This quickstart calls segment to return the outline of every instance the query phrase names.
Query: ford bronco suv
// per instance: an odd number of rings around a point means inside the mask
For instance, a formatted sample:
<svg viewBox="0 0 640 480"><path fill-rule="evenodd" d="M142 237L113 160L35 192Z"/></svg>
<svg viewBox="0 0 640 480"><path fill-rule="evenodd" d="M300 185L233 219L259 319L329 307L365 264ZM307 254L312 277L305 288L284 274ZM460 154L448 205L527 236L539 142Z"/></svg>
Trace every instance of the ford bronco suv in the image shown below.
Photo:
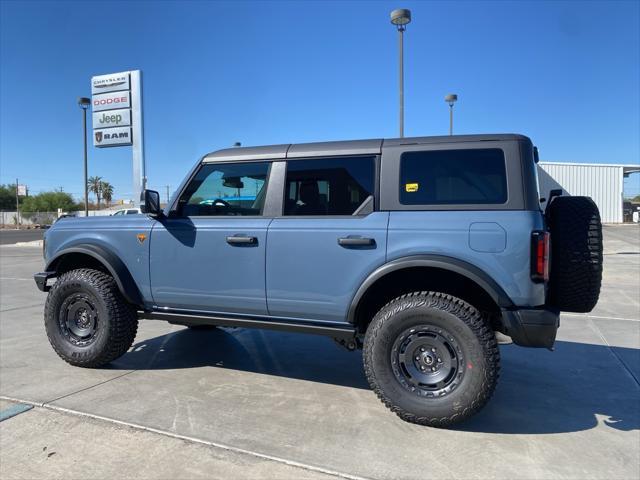
<svg viewBox="0 0 640 480"><path fill-rule="evenodd" d="M526 136L508 134L365 140L225 149L205 155L190 172L165 209L161 209L158 192L145 190L143 215L62 220L47 231L44 245L45 271L34 276L39 289L49 292L45 308L45 327L51 345L63 360L78 367L99 367L125 354L134 342L139 319L163 320L190 327L225 326L271 329L327 335L351 350L363 347L364 370L371 387L388 408L409 422L444 427L476 413L492 396L499 374L498 337L522 346L553 348L561 311L589 312L598 300L602 270L602 234L598 209L590 198L551 195L543 212L537 181L537 150Z"/></svg>

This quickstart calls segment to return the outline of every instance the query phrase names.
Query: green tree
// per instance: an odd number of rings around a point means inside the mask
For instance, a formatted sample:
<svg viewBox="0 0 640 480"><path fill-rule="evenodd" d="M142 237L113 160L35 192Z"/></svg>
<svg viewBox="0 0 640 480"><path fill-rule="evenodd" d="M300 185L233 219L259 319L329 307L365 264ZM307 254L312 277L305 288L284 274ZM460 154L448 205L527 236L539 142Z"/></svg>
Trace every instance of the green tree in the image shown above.
<svg viewBox="0 0 640 480"><path fill-rule="evenodd" d="M0 210L15 210L16 206L16 194L15 185L9 185L0 185Z"/></svg>
<svg viewBox="0 0 640 480"><path fill-rule="evenodd" d="M102 177L98 176L93 176L88 178L88 187L89 191L95 194L97 202L97 209L100 210L100 202L102 195Z"/></svg>
<svg viewBox="0 0 640 480"><path fill-rule="evenodd" d="M636 195L635 197L630 200L634 202L640 203L640 195Z"/></svg>
<svg viewBox="0 0 640 480"><path fill-rule="evenodd" d="M101 191L102 197L105 201L107 203L107 207L109 207L113 198L113 194L114 190L113 186L108 182L107 181L103 181L102 183L101 181Z"/></svg>
<svg viewBox="0 0 640 480"><path fill-rule="evenodd" d="M73 198L69 193L53 191L48 192L44 192L34 196L25 197L23 201L22 200L21 210L26 213L39 212L56 212L58 208L62 209L64 211L73 211L77 210L77 205Z"/></svg>

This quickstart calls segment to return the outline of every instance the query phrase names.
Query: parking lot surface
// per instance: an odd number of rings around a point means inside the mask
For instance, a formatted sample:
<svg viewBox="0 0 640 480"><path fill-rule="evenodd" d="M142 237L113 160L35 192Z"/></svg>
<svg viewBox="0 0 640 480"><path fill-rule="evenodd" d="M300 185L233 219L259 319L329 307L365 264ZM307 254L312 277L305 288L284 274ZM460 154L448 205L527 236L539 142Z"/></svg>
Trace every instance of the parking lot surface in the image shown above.
<svg viewBox="0 0 640 480"><path fill-rule="evenodd" d="M0 229L0 245L14 244L18 242L27 242L39 240L42 240L45 230L36 229L26 230Z"/></svg>
<svg viewBox="0 0 640 480"><path fill-rule="evenodd" d="M350 353L323 337L256 330L232 329L198 332L156 321L142 321L132 350L107 368L92 370L71 367L58 358L47 342L42 319L45 295L37 290L31 275L42 268L41 252L38 248L0 247L0 395L4 397L0 411L21 400L37 407L0 422L0 477L125 476L152 478L209 476L223 478L251 477L288 478L362 477L379 479L426 478L640 478L640 230L635 226L605 227L605 272L600 302L591 314L563 314L555 351L501 346L502 370L496 393L486 408L471 420L448 431L407 424L388 411L371 392L364 377L360 352ZM54 448L56 454L48 458L44 447Z"/></svg>

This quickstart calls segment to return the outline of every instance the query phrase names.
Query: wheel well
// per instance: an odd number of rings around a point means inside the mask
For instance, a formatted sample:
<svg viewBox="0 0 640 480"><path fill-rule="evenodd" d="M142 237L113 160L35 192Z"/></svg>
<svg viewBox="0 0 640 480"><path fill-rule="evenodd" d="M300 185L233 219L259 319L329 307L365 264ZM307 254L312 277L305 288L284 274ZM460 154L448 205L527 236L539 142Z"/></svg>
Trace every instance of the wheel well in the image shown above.
<svg viewBox="0 0 640 480"><path fill-rule="evenodd" d="M491 322L493 330L500 330L500 308L488 292L472 280L465 276L445 269L434 267L410 267L393 271L379 279L369 287L360 300L355 310L354 323L360 333L364 333L377 311L393 299L404 294L417 291L432 291L444 293L460 298L487 315Z"/></svg>
<svg viewBox="0 0 640 480"><path fill-rule="evenodd" d="M58 275L80 268L88 268L100 271L110 275L112 275L108 268L98 259L88 254L77 252L73 252L64 255L54 261L49 268L55 270Z"/></svg>
<svg viewBox="0 0 640 480"><path fill-rule="evenodd" d="M118 267L118 265L108 264L106 259L99 256L94 256L88 253L75 251L66 253L52 261L47 267L48 270L55 271L58 276L69 271L81 268L88 268L100 271L114 278L119 290L128 302L134 305L143 305L139 291L128 270L124 266Z"/></svg>

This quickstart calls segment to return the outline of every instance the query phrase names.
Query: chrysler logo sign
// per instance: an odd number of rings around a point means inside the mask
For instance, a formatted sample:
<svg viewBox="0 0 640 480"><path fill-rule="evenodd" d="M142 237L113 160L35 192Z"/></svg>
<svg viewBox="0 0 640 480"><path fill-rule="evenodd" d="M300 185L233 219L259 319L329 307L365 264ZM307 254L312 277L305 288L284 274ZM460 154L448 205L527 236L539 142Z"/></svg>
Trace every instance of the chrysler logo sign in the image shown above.
<svg viewBox="0 0 640 480"><path fill-rule="evenodd" d="M130 86L130 76L129 72L123 72L119 73L92 77L92 94L96 94L109 92L123 90L129 90Z"/></svg>

